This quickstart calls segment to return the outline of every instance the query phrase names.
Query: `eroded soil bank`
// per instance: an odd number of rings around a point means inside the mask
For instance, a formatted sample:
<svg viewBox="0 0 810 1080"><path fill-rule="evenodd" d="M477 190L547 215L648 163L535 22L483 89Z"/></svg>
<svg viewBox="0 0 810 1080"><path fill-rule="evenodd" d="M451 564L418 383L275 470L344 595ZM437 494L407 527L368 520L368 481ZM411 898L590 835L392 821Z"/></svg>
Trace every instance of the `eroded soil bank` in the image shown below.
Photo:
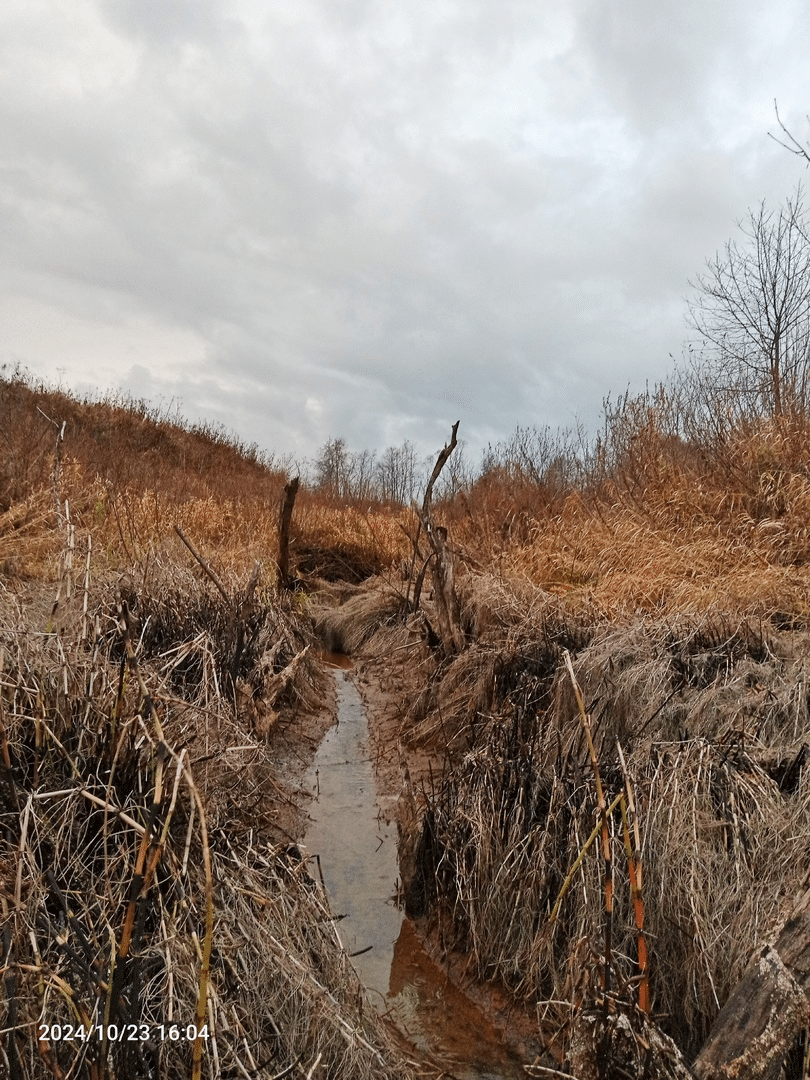
<svg viewBox="0 0 810 1080"><path fill-rule="evenodd" d="M391 987L397 978L417 983L421 980L431 988L422 1006L450 1053L462 1037L456 1027L442 1020L442 1001L453 1000L462 1025L482 1033L487 1046L499 1048L502 1069L536 1061L543 1051L535 1014L496 983L483 983L471 974L468 955L448 947L418 896L398 942L403 958L395 957ZM418 880L418 869L414 864L414 831L419 829L424 808L422 793L439 784L447 760L431 746L403 740L403 726L414 691L412 676L425 658L423 642L414 642L407 651L413 659L391 665L384 654L370 654L356 662L354 674L367 711L371 751L375 762L378 789L395 816L404 866L400 866L401 878ZM412 974L397 974L401 966Z"/></svg>

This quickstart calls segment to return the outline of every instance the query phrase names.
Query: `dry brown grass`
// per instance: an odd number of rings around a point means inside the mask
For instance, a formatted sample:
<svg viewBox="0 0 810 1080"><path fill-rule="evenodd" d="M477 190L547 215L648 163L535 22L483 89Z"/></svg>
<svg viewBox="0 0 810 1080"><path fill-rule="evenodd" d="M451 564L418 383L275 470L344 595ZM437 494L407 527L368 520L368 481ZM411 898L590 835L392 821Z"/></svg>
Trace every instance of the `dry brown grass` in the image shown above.
<svg viewBox="0 0 810 1080"><path fill-rule="evenodd" d="M753 950L773 933L801 884L810 856L806 631L810 614L810 467L804 425L788 419L725 433L703 446L686 445L651 422L636 424L610 462L561 498L529 504L523 489L520 514L509 517L507 492L497 477L441 508L457 550L467 649L450 664L439 660L413 668L403 741L445 758L444 776L421 792L421 820L416 835L406 836L406 860L417 876L408 893L446 947L460 949L479 978L505 983L522 1001L535 1006L549 1049L562 1061L578 1010L604 995L606 913L598 839L577 864L598 820L597 796L583 728L562 659L569 649L590 712L606 801L611 803L625 788L617 747L621 744L636 794L642 838L643 889L654 1014L687 1056L696 1052ZM611 967L613 994L627 1002L638 995L638 936L618 809L610 818L615 886Z"/></svg>
<svg viewBox="0 0 810 1080"><path fill-rule="evenodd" d="M68 516L79 539L93 532L96 565L142 574L156 561L175 559L180 550L173 529L178 524L198 548L225 570L244 574L258 561L267 580L274 580L277 546L277 519L286 471L236 440L211 427L189 427L134 400L110 398L99 402L83 402L14 374L0 379L0 441L4 449L0 474L0 574L32 579L51 576L61 547L60 517ZM394 515L380 508L354 506L322 500L303 490L293 520L291 551L293 570L305 576L360 581L385 569L401 553L402 537Z"/></svg>
<svg viewBox="0 0 810 1080"><path fill-rule="evenodd" d="M326 649L351 655L358 655L369 640L382 632L387 624L402 625L403 599L382 582L366 581L364 589L348 595L339 602L331 598L324 604L312 607L316 633Z"/></svg>
<svg viewBox="0 0 810 1080"><path fill-rule="evenodd" d="M810 609L810 575L807 570L808 540L806 520L810 485L804 477L795 477L781 485L788 504L783 514L754 519L746 509L726 506L727 492L697 492L685 476L677 489L673 486L659 503L651 497L642 512L618 499L611 505L586 505L580 497L572 497L557 520L537 524L530 543L509 553L509 567L566 598L573 610L585 602L612 619L647 613L666 615L670 613L699 614L708 610L767 616L785 610L804 617Z"/></svg>
<svg viewBox="0 0 810 1080"><path fill-rule="evenodd" d="M187 430L130 403L87 404L13 378L0 385L0 431L6 450L0 495L7 506L0 516L0 742L0 892L5 980L0 1012L0 1071L29 1080L35 1077L190 1077L195 1066L193 1044L157 1035L160 1026L195 1024L199 1001L211 1032L201 1054L201 1076L408 1076L408 1066L363 998L363 991L334 931L325 899L285 829L290 804L269 738L324 702L305 599L275 589L276 518L284 475L215 432ZM339 537L360 578L385 562L385 520L339 508L310 507L296 526L293 554L315 551L318 570ZM131 1044L37 1038L39 1023L103 1028L108 1022L152 1025L148 1041ZM177 536L178 526L215 570L226 601ZM127 658L115 596L127 607L134 658ZM67 422L61 446L49 418ZM245 586L255 568L259 583Z"/></svg>
<svg viewBox="0 0 810 1080"><path fill-rule="evenodd" d="M478 977L503 982L524 1002L535 1004L547 1044L562 1054L573 1015L603 992L605 917L599 844L594 844L575 873L553 921L549 918L598 818L596 792L582 725L563 663L563 649L570 649L589 710L607 803L625 788L616 745L621 743L635 792L641 826L643 881L654 1012L685 1053L695 1053L753 950L771 934L800 885L810 858L810 789L805 761L808 726L806 636L762 630L758 620L640 618L623 627L570 616L564 600L534 588L491 580L481 586L480 606L488 612L477 642L416 697L403 738L450 748L452 763L439 785L422 793L424 809L418 845L431 921L445 946L466 952ZM618 810L611 818L615 893L611 971L614 993L629 1000L636 995L637 934Z"/></svg>
<svg viewBox="0 0 810 1080"><path fill-rule="evenodd" d="M317 697L318 669L306 659L307 632L291 606L256 590L250 610L242 610L247 632L234 668L235 607L189 572L159 566L145 581L120 581L123 608L116 612L113 582L88 586L63 572L58 605L39 587L0 596L0 892L4 978L0 1015L0 1071L15 1078L193 1076L194 1044L184 1037L187 1025L197 1025L199 1000L210 1037L200 1044L202 1077L296 1074L378 1078L409 1073L373 1011L364 1004L362 988L337 938L323 893L276 821L285 793L279 786L276 754L257 733L259 704L288 720ZM148 1039L105 1043L98 1031L132 1031L131 1024L149 1026ZM127 660L120 611L126 611L137 659ZM281 687L274 675L291 665L295 676ZM236 597L245 586L225 576L227 589ZM67 1024L91 1037L67 1040ZM174 1023L184 1035L176 1041L168 1034ZM265 700L273 686L284 696Z"/></svg>
<svg viewBox="0 0 810 1080"><path fill-rule="evenodd" d="M444 944L467 951L471 972L501 982L536 1009L551 1050L562 1056L574 1013L601 994L606 971L602 865L596 844L576 865L599 817L594 776L563 656L568 649L591 716L599 767L608 804L625 788L616 742L623 748L639 806L653 1010L685 1053L696 1051L751 951L770 934L810 859L810 792L803 747L808 737L806 630L810 616L810 481L805 425L792 419L717 431L687 443L668 426L658 404L616 411L609 440L573 483L541 484L495 474L435 511L455 546L467 648L449 664L413 642L431 638L420 613L408 613L394 569L409 552L404 512L328 503L304 492L296 511L293 559L304 574L353 582L388 574L321 617L323 632L344 649L363 649L406 672L404 741L432 749L448 768L422 796L422 817L411 861L421 868L424 903ZM140 447L113 476L91 471L92 456L66 453L59 476L60 506L69 505L74 540L58 525L45 437L29 415L30 446L18 445L6 471L8 506L0 519L0 573L80 583L84 541L90 532L99 567L129 570L140 598L144 648L152 651L151 677L175 686L165 729L178 746L247 738L230 724L256 725L256 707L274 674L301 651L293 609L279 616L294 638L276 653L271 671L260 663L279 639L267 639L234 685L245 711L230 718L222 705L223 657L233 650L232 614L205 602L191 573L172 591L163 587L179 557L192 566L172 530L177 523L234 588L257 560L272 583L277 499L283 476L253 464L216 471L217 454L201 455L193 484L181 464L153 471L148 447ZM5 700L15 702L20 760L35 761L43 738L72 816L54 824L26 772L32 834L46 855L53 836L76 856L76 885L65 865L63 894L87 894L91 868L86 839L96 810L81 788L105 798L106 786L77 754L77 716L86 710L95 763L119 744L105 731L118 699L110 632L107 661L66 634L51 635L45 612L41 654L17 649ZM248 934L270 933L278 957L305 947L258 923L290 904L315 926L324 916L307 907L308 881L279 845L217 848L218 827L229 837L232 791L272 778L268 765L237 775L206 763L198 780L211 816L211 854L217 874L240 899L221 917L225 942L241 956L246 905L260 908ZM168 854L170 896L195 897L154 933L161 956L176 948L178 979L190 1004L195 980L192 916L200 925L201 869ZM615 888L611 973L616 996L635 996L637 938L619 817L612 815ZM148 802L155 737L129 686L125 696L132 738L122 746L132 784L114 795L135 821ZM291 961L270 1014L291 1000L290 1032L334 1031L331 1054L346 1036L339 1017L293 995L312 982ZM98 966L110 933L93 906L77 918L90 947L66 952L49 926L49 994L92 953ZM115 818L116 853L99 878L120 913L136 844L129 825ZM22 898L13 941L26 957L26 1008L38 1001L40 965L25 940L35 912ZM13 890L27 856L17 807L10 812L4 888ZM229 978L246 987L253 1003L270 971L257 956L252 974L213 969L215 1001ZM258 1055L282 1044L269 1023L245 1036ZM46 732L41 700L61 719L64 753ZM190 801L182 779L174 823L188 823ZM59 919L59 894L50 893L49 920ZM426 588L421 610L431 619L431 599ZM102 995L94 989L84 1008L95 1008ZM341 981L329 958L316 961Z"/></svg>
<svg viewBox="0 0 810 1080"><path fill-rule="evenodd" d="M295 559L300 573L316 576L329 581L343 581L358 583L383 572L407 553L407 541L398 523L403 516L401 511L341 504L304 492L296 509L295 526Z"/></svg>
<svg viewBox="0 0 810 1080"><path fill-rule="evenodd" d="M442 509L456 543L471 551L478 561L508 578L522 577L563 598L567 610L601 619L625 620L639 615L700 614L711 611L767 617L777 612L804 618L810 611L810 469L807 424L795 418L750 424L719 436L706 429L703 442L687 442L670 431L651 405L638 416L628 405L626 414L618 413L606 438L612 444L582 463L579 477L551 495L541 481L531 486L524 475L490 474Z"/></svg>

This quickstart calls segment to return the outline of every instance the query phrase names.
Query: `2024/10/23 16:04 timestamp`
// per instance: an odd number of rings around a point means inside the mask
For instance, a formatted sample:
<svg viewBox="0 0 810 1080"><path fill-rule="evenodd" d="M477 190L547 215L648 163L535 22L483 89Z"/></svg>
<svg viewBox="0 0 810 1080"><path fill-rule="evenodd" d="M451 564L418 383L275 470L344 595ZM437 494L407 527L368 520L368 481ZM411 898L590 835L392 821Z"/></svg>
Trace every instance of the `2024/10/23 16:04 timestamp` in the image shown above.
<svg viewBox="0 0 810 1080"><path fill-rule="evenodd" d="M135 1024L125 1024L91 1025L39 1024L39 1041L57 1042L72 1041L86 1042L92 1040L112 1042L183 1041L195 1042L198 1038L208 1039L209 1035L207 1023L198 1029L195 1025L163 1025Z"/></svg>

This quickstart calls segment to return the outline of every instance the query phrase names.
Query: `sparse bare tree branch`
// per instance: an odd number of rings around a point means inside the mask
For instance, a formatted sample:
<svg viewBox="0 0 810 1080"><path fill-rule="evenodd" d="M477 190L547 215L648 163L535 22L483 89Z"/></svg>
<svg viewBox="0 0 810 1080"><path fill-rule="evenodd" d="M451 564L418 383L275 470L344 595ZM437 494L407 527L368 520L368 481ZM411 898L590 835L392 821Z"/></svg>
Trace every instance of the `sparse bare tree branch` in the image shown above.
<svg viewBox="0 0 810 1080"><path fill-rule="evenodd" d="M809 166L810 164L810 144L803 147L787 128L779 115L777 102L775 98L774 105L777 121L781 130L787 141L786 142L769 132L769 136L776 142L790 153L804 158ZM807 116L808 122L810 124L810 116Z"/></svg>
<svg viewBox="0 0 810 1080"><path fill-rule="evenodd" d="M732 239L708 264L708 272L693 283L696 295L689 305L689 320L704 344L697 361L699 379L709 396L734 399L742 410L773 417L806 410L810 402L810 247L802 194L801 189L776 212L767 210L764 203L740 227L746 239L743 245Z"/></svg>

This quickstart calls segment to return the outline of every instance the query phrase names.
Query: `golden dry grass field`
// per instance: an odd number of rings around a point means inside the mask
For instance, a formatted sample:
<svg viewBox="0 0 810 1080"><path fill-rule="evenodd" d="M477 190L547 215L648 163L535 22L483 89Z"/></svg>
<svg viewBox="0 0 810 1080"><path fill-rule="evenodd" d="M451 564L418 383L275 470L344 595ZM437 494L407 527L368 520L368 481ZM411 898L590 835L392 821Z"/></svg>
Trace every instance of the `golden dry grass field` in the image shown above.
<svg viewBox="0 0 810 1080"><path fill-rule="evenodd" d="M810 860L810 779L807 772L810 587L810 462L805 421L797 416L745 423L698 438L672 434L667 403L649 396L614 412L604 438L575 464L534 474L512 462L483 470L433 505L455 568L462 648L441 642L430 555L412 509L379 501L336 499L304 485L294 508L291 549L296 591L277 587L278 513L286 472L220 432L187 427L132 401L81 402L13 375L0 382L0 619L0 778L3 999L0 1005L2 1068L14 1077L399 1076L420 1068L367 1008L292 837L279 832L277 808L287 798L277 734L316 708L324 692L314 655L318 638L350 650L396 703L391 756L427 755L435 769L430 782L403 792L401 868L411 913L425 939L464 959L466 973L503 989L534 1025L540 1050L531 1075L569 1074L593 1003L637 1033L633 1052L607 1040L603 1076L668 1075L661 1035L687 1063L696 1056L753 951L771 939L803 883ZM47 1021L87 1028L179 1017L216 1037L115 1046L109 1039L57 1044L34 1033ZM784 1047L784 1078L803 1076L804 1035Z"/></svg>

